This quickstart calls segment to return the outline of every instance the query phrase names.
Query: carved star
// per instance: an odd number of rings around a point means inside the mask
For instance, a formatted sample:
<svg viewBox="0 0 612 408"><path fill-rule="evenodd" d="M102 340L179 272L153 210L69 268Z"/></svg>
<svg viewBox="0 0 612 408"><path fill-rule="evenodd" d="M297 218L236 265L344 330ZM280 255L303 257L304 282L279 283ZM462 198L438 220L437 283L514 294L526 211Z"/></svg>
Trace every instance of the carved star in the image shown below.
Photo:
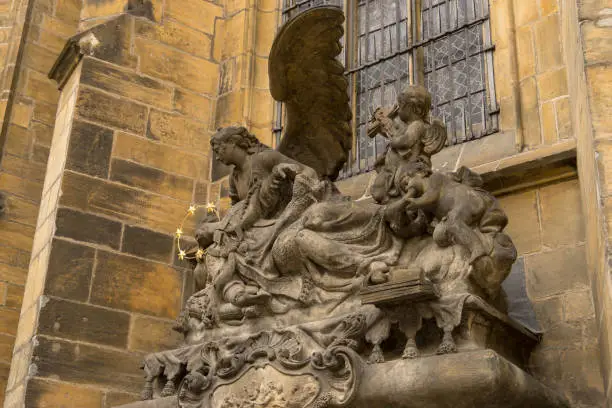
<svg viewBox="0 0 612 408"><path fill-rule="evenodd" d="M188 213L191 215L195 214L197 207L194 205L190 205L189 210L188 208Z"/></svg>
<svg viewBox="0 0 612 408"><path fill-rule="evenodd" d="M204 256L205 252L203 249L199 248L196 252L196 254L195 255L197 260L202 260L203 256Z"/></svg>
<svg viewBox="0 0 612 408"><path fill-rule="evenodd" d="M184 250L179 250L178 255L179 260L181 260L181 261L185 259L186 253Z"/></svg>

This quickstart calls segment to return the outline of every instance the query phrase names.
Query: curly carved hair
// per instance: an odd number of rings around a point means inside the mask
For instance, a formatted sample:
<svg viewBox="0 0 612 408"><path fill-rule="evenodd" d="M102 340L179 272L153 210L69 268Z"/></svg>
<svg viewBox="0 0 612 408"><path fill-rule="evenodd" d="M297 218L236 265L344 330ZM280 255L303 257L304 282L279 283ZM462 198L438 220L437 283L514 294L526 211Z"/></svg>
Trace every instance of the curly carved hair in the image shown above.
<svg viewBox="0 0 612 408"><path fill-rule="evenodd" d="M245 127L239 126L229 126L231 127L219 128L217 131L211 138L210 143L212 145L230 142L243 149L250 154L253 154L269 148L260 142L255 135L249 133Z"/></svg>
<svg viewBox="0 0 612 408"><path fill-rule="evenodd" d="M402 91L398 97L398 103L400 108L409 103L410 103L417 114L424 119L428 117L432 102L431 95L426 88L420 85L407 85Z"/></svg>

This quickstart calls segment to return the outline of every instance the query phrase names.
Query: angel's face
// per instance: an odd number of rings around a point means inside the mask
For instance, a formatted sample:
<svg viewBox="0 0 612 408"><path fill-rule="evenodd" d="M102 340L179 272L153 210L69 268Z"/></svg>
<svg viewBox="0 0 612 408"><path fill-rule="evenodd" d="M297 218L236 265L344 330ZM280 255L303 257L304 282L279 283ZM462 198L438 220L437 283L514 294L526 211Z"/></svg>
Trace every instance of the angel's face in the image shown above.
<svg viewBox="0 0 612 408"><path fill-rule="evenodd" d="M216 159L224 164L229 165L236 164L236 155L234 154L236 149L236 144L230 141L219 141L212 144L212 149L215 154Z"/></svg>
<svg viewBox="0 0 612 408"><path fill-rule="evenodd" d="M409 122L413 120L415 115L415 110L413 105L414 104L409 101L405 101L401 103L400 102L399 111L399 115L400 119L404 122Z"/></svg>

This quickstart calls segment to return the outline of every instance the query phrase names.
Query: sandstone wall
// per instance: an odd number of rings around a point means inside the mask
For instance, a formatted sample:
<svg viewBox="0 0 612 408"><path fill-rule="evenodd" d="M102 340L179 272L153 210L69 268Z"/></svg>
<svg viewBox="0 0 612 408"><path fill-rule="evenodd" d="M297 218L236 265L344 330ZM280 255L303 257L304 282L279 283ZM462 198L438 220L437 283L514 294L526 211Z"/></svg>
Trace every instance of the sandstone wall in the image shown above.
<svg viewBox="0 0 612 408"><path fill-rule="evenodd" d="M1 107L6 113L1 135L0 189L8 195L8 212L0 221L0 390L4 390L12 361L6 406L110 406L135 399L142 383L138 363L144 352L170 347L180 339L168 329L189 289L190 275L174 257L173 233L191 203L216 202L227 209L227 179L209 183L208 137L217 126L242 124L270 145L274 106L268 90L267 56L280 18L277 1L137 0L0 0L0 59L3 63ZM465 164L486 175L509 171L514 175L489 183L511 217L510 232L518 245L529 294L546 334L531 361L535 376L563 392L578 406L600 406L610 381L610 286L607 263L606 188L610 72L609 0L490 0L497 98L500 104L500 133L447 149L434 158L436 167L448 171ZM57 84L46 76L68 39L78 31L98 26L103 46L83 61L60 97ZM340 183L342 189L357 198L367 195L368 173ZM553 164L578 155L580 180L571 166ZM598 362L602 360L604 379L602 383Z"/></svg>
<svg viewBox="0 0 612 408"><path fill-rule="evenodd" d="M543 332L543 339L533 352L530 363L532 374L545 384L565 395L576 407L601 407L604 402L603 384L600 366L601 357L597 335L597 325L585 255L585 225L581 204L579 180L573 179L499 197L500 203L510 220L507 230L517 246L519 258L514 266L524 273L528 295L533 303L537 318Z"/></svg>
<svg viewBox="0 0 612 408"><path fill-rule="evenodd" d="M0 78L0 112L4 119L0 134L0 189L7 197L8 206L6 213L0 221L0 342L0 399L4 400L4 395L25 285L45 174L46 164L50 148L59 94L55 83L47 78L48 72L67 39L76 32L79 19L80 9L74 0L9 0L0 2L0 66L2 74Z"/></svg>
<svg viewBox="0 0 612 408"><path fill-rule="evenodd" d="M59 103L47 169L40 172L42 197L40 208L33 207L33 225L37 225L15 348L4 406L112 406L137 399L143 381L139 363L145 352L175 346L181 337L169 329L181 309L183 295L191 293L191 275L177 259L173 236L191 203L207 203L209 167L209 140L218 86L219 63L214 57L216 20L224 18L224 8L212 2L199 1L168 1L155 5L153 14L125 8L129 13L96 15L100 23L92 29L93 38L87 37L88 52L63 88ZM84 3L82 29L91 24L91 16L104 2ZM192 223L186 223L185 233L192 231Z"/></svg>

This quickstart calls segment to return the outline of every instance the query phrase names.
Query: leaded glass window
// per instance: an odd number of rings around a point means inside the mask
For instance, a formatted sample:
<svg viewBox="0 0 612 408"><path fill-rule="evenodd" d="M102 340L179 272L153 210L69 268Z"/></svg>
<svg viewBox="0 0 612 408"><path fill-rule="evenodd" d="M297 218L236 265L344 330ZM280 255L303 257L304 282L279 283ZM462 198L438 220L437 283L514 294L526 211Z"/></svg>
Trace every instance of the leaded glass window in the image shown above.
<svg viewBox="0 0 612 408"><path fill-rule="evenodd" d="M352 26L354 33L350 36L354 40L353 51L348 61L349 73L353 87L354 121L356 139L352 164L343 176L348 176L354 171L372 168L376 157L383 152L386 146L386 140L379 137L371 140L366 134L366 124L376 107L393 105L401 88L409 82L409 65L410 59L408 29L408 9L406 0L359 0L354 10L354 22Z"/></svg>
<svg viewBox="0 0 612 408"><path fill-rule="evenodd" d="M419 11L421 24L417 27L419 40L417 50L413 54L415 61L421 61L421 68L415 77L416 82L424 83L432 95L432 113L446 122L449 138L448 144L457 144L484 136L497 130L497 109L494 90L492 53L493 49L490 36L488 0L421 0L420 5L413 0L413 7L421 6Z"/></svg>

